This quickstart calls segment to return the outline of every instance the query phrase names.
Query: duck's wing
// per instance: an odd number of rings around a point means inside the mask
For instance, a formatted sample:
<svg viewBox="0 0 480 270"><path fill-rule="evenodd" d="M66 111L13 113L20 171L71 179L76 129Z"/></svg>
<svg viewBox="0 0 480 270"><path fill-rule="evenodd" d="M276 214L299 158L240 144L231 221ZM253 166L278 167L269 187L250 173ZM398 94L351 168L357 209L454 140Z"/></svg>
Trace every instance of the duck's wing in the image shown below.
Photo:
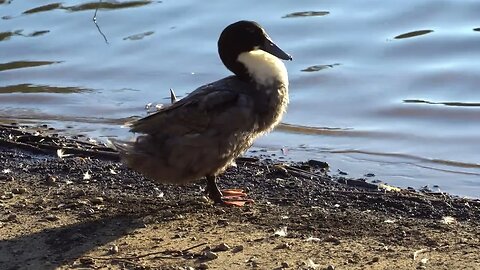
<svg viewBox="0 0 480 270"><path fill-rule="evenodd" d="M138 120L130 124L131 131L146 134L154 135L158 134L181 135L192 133L201 133L210 127L219 128L222 124L232 128L245 123L236 123L235 119L244 119L249 117L248 114L253 112L254 101L250 100L249 96L244 94L245 90L249 86L234 77L229 77L198 88L186 97L163 109L153 114Z"/></svg>

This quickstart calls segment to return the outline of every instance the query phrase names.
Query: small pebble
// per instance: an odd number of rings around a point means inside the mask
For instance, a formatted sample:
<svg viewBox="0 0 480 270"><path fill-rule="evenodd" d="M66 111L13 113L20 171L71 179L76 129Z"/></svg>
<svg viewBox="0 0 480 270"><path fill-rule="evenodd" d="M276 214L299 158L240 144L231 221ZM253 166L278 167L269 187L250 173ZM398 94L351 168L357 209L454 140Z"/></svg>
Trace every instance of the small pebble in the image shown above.
<svg viewBox="0 0 480 270"><path fill-rule="evenodd" d="M80 258L80 260L79 260L81 264L88 265L94 265L95 263L94 259L90 258Z"/></svg>
<svg viewBox="0 0 480 270"><path fill-rule="evenodd" d="M112 244L110 247L109 252L111 254L117 254L119 252L119 248L116 244Z"/></svg>
<svg viewBox="0 0 480 270"><path fill-rule="evenodd" d="M227 226L229 225L229 223L227 219L221 219L217 220L217 223L218 225Z"/></svg>
<svg viewBox="0 0 480 270"><path fill-rule="evenodd" d="M378 257L373 257L371 261L373 263L375 263L379 261L381 259Z"/></svg>
<svg viewBox="0 0 480 270"><path fill-rule="evenodd" d="M212 251L217 252L227 251L231 249L230 248L226 243L222 243L218 245L212 249Z"/></svg>
<svg viewBox="0 0 480 270"><path fill-rule="evenodd" d="M14 180L13 176L11 176L1 173L0 176L0 181L12 181Z"/></svg>
<svg viewBox="0 0 480 270"><path fill-rule="evenodd" d="M14 214L10 214L5 220L6 221L13 221L17 220L17 215Z"/></svg>
<svg viewBox="0 0 480 270"><path fill-rule="evenodd" d="M201 263L198 267L198 269L202 270L203 269L208 269L209 268L208 264L204 263Z"/></svg>
<svg viewBox="0 0 480 270"><path fill-rule="evenodd" d="M80 213L85 216L89 216L95 214L95 210L91 208L88 208L84 210L83 213Z"/></svg>
<svg viewBox="0 0 480 270"><path fill-rule="evenodd" d="M215 213L219 215L224 214L227 212L223 209L219 208L220 209L216 209Z"/></svg>
<svg viewBox="0 0 480 270"><path fill-rule="evenodd" d="M326 268L326 270L335 270L335 266L331 265L328 265Z"/></svg>
<svg viewBox="0 0 480 270"><path fill-rule="evenodd" d="M328 168L329 166L327 162L320 161L314 160L310 160L309 159L308 164L313 167L324 168Z"/></svg>
<svg viewBox="0 0 480 270"><path fill-rule="evenodd" d="M239 246L235 246L232 250L233 254L234 253L240 252L244 250L244 246L242 245L237 245Z"/></svg>
<svg viewBox="0 0 480 270"><path fill-rule="evenodd" d="M332 236L328 236L330 237L325 238L325 242L330 242L336 245L340 244L340 240Z"/></svg>
<svg viewBox="0 0 480 270"><path fill-rule="evenodd" d="M53 175L48 175L45 179L45 183L48 185L52 185L50 186L56 185L57 181L56 177L52 176Z"/></svg>
<svg viewBox="0 0 480 270"><path fill-rule="evenodd" d="M290 267L289 263L285 261L286 262L282 262L281 265L282 268L289 268Z"/></svg>
<svg viewBox="0 0 480 270"><path fill-rule="evenodd" d="M73 193L72 196L75 197L81 197L86 195L86 192L84 190L78 189L80 190L76 190L71 193Z"/></svg>
<svg viewBox="0 0 480 270"><path fill-rule="evenodd" d="M104 200L102 197L94 197L90 199L90 202L93 204L100 205L98 204L103 204Z"/></svg>
<svg viewBox="0 0 480 270"><path fill-rule="evenodd" d="M218 255L215 253L211 251L207 251L206 253L205 251L205 257L210 260L213 260L218 258Z"/></svg>
<svg viewBox="0 0 480 270"><path fill-rule="evenodd" d="M292 247L290 243L282 243L278 245L273 249L291 249Z"/></svg>
<svg viewBox="0 0 480 270"><path fill-rule="evenodd" d="M14 196L12 192L4 192L4 194L0 196L0 199L12 199Z"/></svg>
<svg viewBox="0 0 480 270"><path fill-rule="evenodd" d="M75 202L80 206L84 206L89 205L89 202L86 200L82 200L80 199Z"/></svg>
<svg viewBox="0 0 480 270"><path fill-rule="evenodd" d="M272 168L274 172L281 176L287 177L291 176L290 175L287 169L284 167L280 165L274 165Z"/></svg>
<svg viewBox="0 0 480 270"><path fill-rule="evenodd" d="M10 191L14 194L23 194L27 192L28 191L24 188L14 188Z"/></svg>
<svg viewBox="0 0 480 270"><path fill-rule="evenodd" d="M59 220L59 217L54 215L47 215L45 218L46 220L51 221L55 221Z"/></svg>
<svg viewBox="0 0 480 270"><path fill-rule="evenodd" d="M210 202L210 198L209 200L206 196L203 196L199 198L199 201L202 203L209 203Z"/></svg>

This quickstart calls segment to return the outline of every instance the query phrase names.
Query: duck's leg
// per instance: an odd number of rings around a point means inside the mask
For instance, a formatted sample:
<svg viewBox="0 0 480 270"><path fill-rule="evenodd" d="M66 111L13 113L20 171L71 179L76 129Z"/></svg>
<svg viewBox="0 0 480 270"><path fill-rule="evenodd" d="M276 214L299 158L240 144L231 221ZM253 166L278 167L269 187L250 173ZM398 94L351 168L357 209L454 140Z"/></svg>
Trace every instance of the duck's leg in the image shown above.
<svg viewBox="0 0 480 270"><path fill-rule="evenodd" d="M243 192L243 190L235 189L229 189L221 191L219 189L216 182L216 177L211 175L206 176L207 181L206 192L207 190L208 197L216 203L224 205L244 206L247 203L253 203L253 200L249 199L245 199L246 193Z"/></svg>
<svg viewBox="0 0 480 270"><path fill-rule="evenodd" d="M217 185L216 181L216 177L211 175L207 175L206 178L207 182L206 189L208 196L208 197L216 203L223 203L222 194Z"/></svg>

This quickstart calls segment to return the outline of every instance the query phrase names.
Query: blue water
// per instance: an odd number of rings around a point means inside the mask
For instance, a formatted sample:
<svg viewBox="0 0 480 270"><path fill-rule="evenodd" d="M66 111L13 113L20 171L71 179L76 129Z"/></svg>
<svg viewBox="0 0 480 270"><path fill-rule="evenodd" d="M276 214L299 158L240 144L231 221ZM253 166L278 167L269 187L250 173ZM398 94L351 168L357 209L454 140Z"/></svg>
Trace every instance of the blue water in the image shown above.
<svg viewBox="0 0 480 270"><path fill-rule="evenodd" d="M354 177L375 173L369 180L379 179L394 185L418 188L427 185L434 190L438 189L460 195L480 197L480 53L480 1L396 1L392 0L372 1L220 1L105 1L96 18L105 39L92 21L98 2L74 1L59 3L46 1L0 0L0 122L47 123L71 133L83 133L96 138L115 136L126 138L131 135L120 126L129 116L146 116L145 103L168 103L169 88L173 88L180 97L203 84L229 75L217 56L216 43L219 34L226 25L241 19L255 20L262 24L277 44L294 57L294 61L286 63L289 73L291 102L281 127L256 142L255 147L267 149L271 153L293 160L320 159L330 163L333 174L343 171Z"/></svg>

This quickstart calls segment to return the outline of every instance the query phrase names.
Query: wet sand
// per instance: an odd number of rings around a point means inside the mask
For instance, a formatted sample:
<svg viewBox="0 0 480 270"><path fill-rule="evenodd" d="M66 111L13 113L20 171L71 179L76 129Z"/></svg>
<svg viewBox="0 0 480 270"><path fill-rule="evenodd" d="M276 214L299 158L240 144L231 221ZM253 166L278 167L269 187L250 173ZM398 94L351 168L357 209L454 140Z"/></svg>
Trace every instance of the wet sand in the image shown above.
<svg viewBox="0 0 480 270"><path fill-rule="evenodd" d="M222 188L245 188L255 203L244 207L227 207L214 205L204 197L202 182L184 186L161 185L150 182L121 164L113 150L84 138L67 138L56 135L47 126L32 128L4 125L0 127L0 269L281 269L431 269L480 269L480 201L435 192L407 190L370 183L363 180L329 176L325 162L317 161L287 164L271 159L242 158L219 179Z"/></svg>

